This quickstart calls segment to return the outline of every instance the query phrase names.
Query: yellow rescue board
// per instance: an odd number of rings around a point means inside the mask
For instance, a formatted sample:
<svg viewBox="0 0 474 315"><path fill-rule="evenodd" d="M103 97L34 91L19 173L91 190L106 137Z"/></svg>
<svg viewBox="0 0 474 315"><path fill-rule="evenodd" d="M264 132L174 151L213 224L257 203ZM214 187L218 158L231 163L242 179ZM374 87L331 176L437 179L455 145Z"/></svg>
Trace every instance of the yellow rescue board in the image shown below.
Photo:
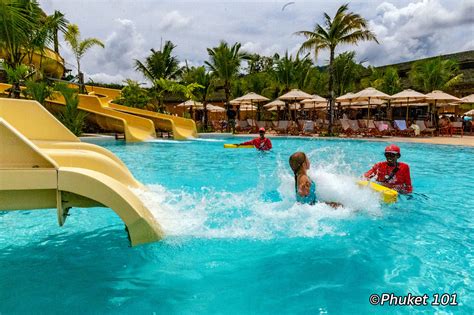
<svg viewBox="0 0 474 315"><path fill-rule="evenodd" d="M224 148L231 149L246 149L255 148L254 145L246 145L230 144L224 144Z"/></svg>
<svg viewBox="0 0 474 315"><path fill-rule="evenodd" d="M366 181L359 181L356 183L360 186L368 186L373 190L379 193L382 200L386 203L393 203L397 201L398 196L398 192L394 190L381 185L374 182Z"/></svg>

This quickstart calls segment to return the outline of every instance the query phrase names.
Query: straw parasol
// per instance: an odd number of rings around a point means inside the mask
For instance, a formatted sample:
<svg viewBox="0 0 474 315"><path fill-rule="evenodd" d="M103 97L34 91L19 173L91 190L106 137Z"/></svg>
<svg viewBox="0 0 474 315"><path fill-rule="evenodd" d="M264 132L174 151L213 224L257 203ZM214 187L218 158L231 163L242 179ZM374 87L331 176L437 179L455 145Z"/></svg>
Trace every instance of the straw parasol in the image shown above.
<svg viewBox="0 0 474 315"><path fill-rule="evenodd" d="M438 90L435 90L430 93L426 94L426 100L429 101L434 101L434 108L439 107L446 106L447 104L460 101L460 99L456 97L442 91ZM434 111L435 110L432 110L432 116Z"/></svg>
<svg viewBox="0 0 474 315"><path fill-rule="evenodd" d="M200 102L192 100L188 100L184 102L177 105L179 107L197 107L202 106L204 105Z"/></svg>
<svg viewBox="0 0 474 315"><path fill-rule="evenodd" d="M312 98L312 95L298 89L293 89L277 98L284 101L291 101L295 102L304 100L305 99Z"/></svg>
<svg viewBox="0 0 474 315"><path fill-rule="evenodd" d="M372 87L369 87L356 93L352 96L352 100L355 101L367 101L368 103L368 116L367 121L371 120L370 119L370 110L371 100L386 100L390 98L390 96Z"/></svg>
<svg viewBox="0 0 474 315"><path fill-rule="evenodd" d="M345 94L341 96L340 96L335 99L337 103L341 103L341 105L347 105L347 102L349 106L350 105L353 99L353 97L355 94L351 92L349 92Z"/></svg>
<svg viewBox="0 0 474 315"><path fill-rule="evenodd" d="M474 116L474 109L470 110L468 112L464 113L464 115L469 116Z"/></svg>
<svg viewBox="0 0 474 315"><path fill-rule="evenodd" d="M234 105L238 105L242 103L251 103L255 102L256 103L268 101L269 99L263 96L253 92L251 92L242 96L230 101L230 103Z"/></svg>
<svg viewBox="0 0 474 315"><path fill-rule="evenodd" d="M460 99L460 103L465 104L474 104L474 94L470 94L472 95L469 95Z"/></svg>
<svg viewBox="0 0 474 315"><path fill-rule="evenodd" d="M300 101L303 105L303 109L313 109L313 111L317 108L322 108L326 107L327 103L327 99L324 98L316 94L313 94L311 98Z"/></svg>
<svg viewBox="0 0 474 315"><path fill-rule="evenodd" d="M225 109L219 106L218 106L211 104L207 104L207 110L209 110L211 112L224 112L225 110Z"/></svg>
<svg viewBox="0 0 474 315"><path fill-rule="evenodd" d="M280 100L277 99L273 101L268 103L263 106L265 108L271 108L277 106L275 107L281 106L285 106L285 102L284 102Z"/></svg>
<svg viewBox="0 0 474 315"><path fill-rule="evenodd" d="M401 103L405 101L406 100L407 107L406 112L406 120L409 120L408 119L410 100L413 102L418 102L426 99L426 95L411 89L407 89L395 94L390 97L390 100L395 103Z"/></svg>
<svg viewBox="0 0 474 315"><path fill-rule="evenodd" d="M240 106L240 111L253 111L257 110L257 106L256 106L249 104L245 104L245 103Z"/></svg>

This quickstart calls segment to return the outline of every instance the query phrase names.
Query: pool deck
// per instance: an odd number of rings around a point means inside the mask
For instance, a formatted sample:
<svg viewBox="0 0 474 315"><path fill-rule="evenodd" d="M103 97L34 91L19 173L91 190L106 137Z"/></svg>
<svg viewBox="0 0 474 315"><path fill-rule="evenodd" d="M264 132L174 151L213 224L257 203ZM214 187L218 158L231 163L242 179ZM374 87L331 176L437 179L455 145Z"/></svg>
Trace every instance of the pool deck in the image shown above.
<svg viewBox="0 0 474 315"><path fill-rule="evenodd" d="M369 138L365 137L316 137L314 138L329 139L339 139L358 140L372 141L385 142L398 142L421 143L443 145L448 145L465 146L474 147L474 136L470 135L465 135L462 137L458 136L448 137L380 137L375 137ZM229 133L205 133L199 135L212 137L215 136L229 137L233 135ZM258 134L235 134L234 137L258 137ZM296 138L308 138L310 137L292 136L285 136L283 137ZM282 137L275 135L269 134L268 137L271 138L275 138Z"/></svg>

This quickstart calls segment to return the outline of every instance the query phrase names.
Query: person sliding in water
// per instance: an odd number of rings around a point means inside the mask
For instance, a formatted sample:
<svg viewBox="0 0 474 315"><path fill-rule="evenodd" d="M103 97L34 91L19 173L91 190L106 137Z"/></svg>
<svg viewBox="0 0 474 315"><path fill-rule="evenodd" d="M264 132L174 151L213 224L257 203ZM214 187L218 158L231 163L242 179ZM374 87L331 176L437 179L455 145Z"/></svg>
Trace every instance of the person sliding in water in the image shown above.
<svg viewBox="0 0 474 315"><path fill-rule="evenodd" d="M243 143L238 144L237 146L242 145L254 145L257 150L263 151L267 151L271 149L272 149L272 144L270 140L270 139L265 137L265 128L261 127L259 130L260 137Z"/></svg>
<svg viewBox="0 0 474 315"><path fill-rule="evenodd" d="M393 144L391 144L385 148L385 156L387 161L377 163L367 172L363 175L367 180L376 176L376 181L382 185L398 191L399 193L406 194L412 193L413 189L411 181L409 166L407 164L397 161L401 156L399 147Z"/></svg>
<svg viewBox="0 0 474 315"><path fill-rule="evenodd" d="M289 161L290 166L294 174L295 182L296 199L298 203L314 205L317 201L316 192L316 187L315 182L311 180L308 176L306 172L310 167L310 163L304 152L296 152L290 156ZM325 203L335 208L342 205L335 202L327 202Z"/></svg>

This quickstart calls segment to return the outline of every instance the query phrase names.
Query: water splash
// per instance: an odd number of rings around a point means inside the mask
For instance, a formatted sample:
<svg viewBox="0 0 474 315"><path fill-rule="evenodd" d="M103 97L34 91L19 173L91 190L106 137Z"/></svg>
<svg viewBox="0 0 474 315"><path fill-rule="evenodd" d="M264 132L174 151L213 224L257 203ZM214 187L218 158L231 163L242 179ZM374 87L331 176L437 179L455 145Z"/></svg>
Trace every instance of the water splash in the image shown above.
<svg viewBox="0 0 474 315"><path fill-rule="evenodd" d="M327 234L345 235L345 231L338 228L338 221L349 219L360 213L370 216L378 216L382 213L378 196L369 190L358 188L354 176L347 174L346 168L339 158L334 157L330 162L313 165L308 175L316 181L317 195L321 201L315 205L303 205L295 202L294 179L283 159L278 159L276 173L277 189L272 194L273 198L268 198L269 191L265 188L264 179L260 180L258 185L242 192L217 191L206 186L199 191L169 190L160 185L148 185L149 191L135 190L136 193L153 213L162 226L166 234L172 236L184 236L204 238L240 238L267 239L283 237L314 237ZM343 206L336 208L327 205L324 201L340 202ZM310 156L318 155L315 150Z"/></svg>

